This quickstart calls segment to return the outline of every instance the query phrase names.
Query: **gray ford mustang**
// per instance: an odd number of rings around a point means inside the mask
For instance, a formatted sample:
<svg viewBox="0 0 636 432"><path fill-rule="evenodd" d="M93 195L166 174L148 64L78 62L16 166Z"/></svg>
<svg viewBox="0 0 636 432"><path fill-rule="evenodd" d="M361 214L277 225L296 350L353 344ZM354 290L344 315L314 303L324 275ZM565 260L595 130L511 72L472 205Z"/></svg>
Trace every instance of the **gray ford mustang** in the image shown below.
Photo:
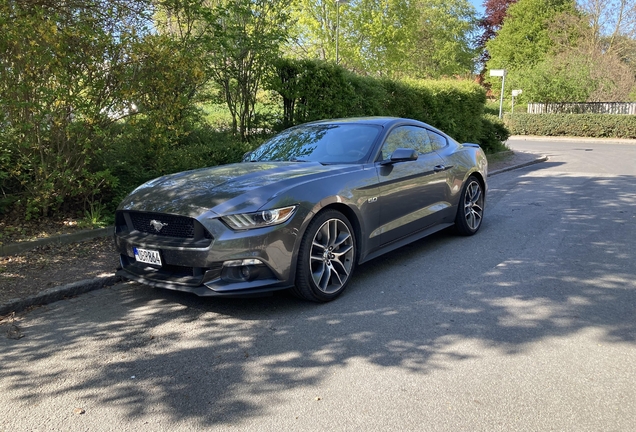
<svg viewBox="0 0 636 432"><path fill-rule="evenodd" d="M418 121L398 118L377 117L319 121L287 129L245 156L242 163L201 169L164 176L141 185L121 203L116 213L115 243L121 255L120 276L152 286L190 292L201 296L224 295L244 295L290 288L299 297L318 302L330 301L341 294L348 284L357 265L454 224L459 235L473 235L482 225L486 192L487 160L478 144L460 144L439 130Z"/></svg>

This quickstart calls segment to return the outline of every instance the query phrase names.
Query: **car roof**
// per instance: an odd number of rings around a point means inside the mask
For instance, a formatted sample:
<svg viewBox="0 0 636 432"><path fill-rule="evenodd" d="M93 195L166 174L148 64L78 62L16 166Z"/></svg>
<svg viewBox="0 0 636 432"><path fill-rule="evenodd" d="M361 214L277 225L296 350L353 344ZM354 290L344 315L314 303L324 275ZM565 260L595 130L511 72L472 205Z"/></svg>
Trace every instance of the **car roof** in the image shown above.
<svg viewBox="0 0 636 432"><path fill-rule="evenodd" d="M350 124L354 123L361 124L366 124L380 126L384 128L398 124L403 125L416 125L422 127L426 127L451 139L453 139L450 136L441 130L429 124L413 119L384 116L371 116L369 117L357 117L322 120L315 121L295 126L296 127L301 127L306 125L327 124Z"/></svg>
<svg viewBox="0 0 636 432"><path fill-rule="evenodd" d="M415 120L395 117L381 116L375 116L373 117L357 117L345 118L322 120L311 122L305 124L323 124L346 123L354 123L376 125L382 126L386 126L393 123L404 122L411 122L417 124L423 124L420 122Z"/></svg>

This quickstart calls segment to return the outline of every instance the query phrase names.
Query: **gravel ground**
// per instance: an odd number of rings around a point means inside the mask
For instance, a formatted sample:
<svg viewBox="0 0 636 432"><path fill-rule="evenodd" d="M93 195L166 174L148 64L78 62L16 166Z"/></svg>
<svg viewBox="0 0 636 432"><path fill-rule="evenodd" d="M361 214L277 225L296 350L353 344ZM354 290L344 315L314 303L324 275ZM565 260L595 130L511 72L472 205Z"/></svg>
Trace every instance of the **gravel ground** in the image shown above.
<svg viewBox="0 0 636 432"><path fill-rule="evenodd" d="M54 244L40 247L28 252L12 256L0 257L0 304L15 298L23 298L36 294L45 289L101 276L112 275L119 263L112 238L107 237L66 245Z"/></svg>

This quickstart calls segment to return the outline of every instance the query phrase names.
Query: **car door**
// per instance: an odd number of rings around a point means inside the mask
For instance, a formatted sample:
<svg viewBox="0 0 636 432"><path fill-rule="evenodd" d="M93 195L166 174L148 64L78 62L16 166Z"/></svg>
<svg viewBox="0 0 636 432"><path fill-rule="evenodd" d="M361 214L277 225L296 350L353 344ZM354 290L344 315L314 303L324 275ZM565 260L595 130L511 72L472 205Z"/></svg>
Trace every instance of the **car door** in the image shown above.
<svg viewBox="0 0 636 432"><path fill-rule="evenodd" d="M426 129L418 126L397 126L387 135L376 164L379 182L379 196L376 204L379 211L379 226L371 233L370 240L373 248L381 247L391 242L398 240L425 229L440 222L441 216L440 212L446 208L446 177L444 161L437 153ZM381 163L390 159L391 153L398 148L408 148L418 150L418 159L388 164Z"/></svg>

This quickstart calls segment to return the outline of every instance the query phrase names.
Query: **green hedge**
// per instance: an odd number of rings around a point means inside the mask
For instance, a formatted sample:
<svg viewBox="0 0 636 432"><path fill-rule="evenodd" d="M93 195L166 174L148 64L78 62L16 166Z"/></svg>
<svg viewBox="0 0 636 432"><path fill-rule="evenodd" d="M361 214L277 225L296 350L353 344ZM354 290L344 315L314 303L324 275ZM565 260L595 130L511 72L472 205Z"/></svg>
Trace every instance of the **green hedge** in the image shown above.
<svg viewBox="0 0 636 432"><path fill-rule="evenodd" d="M506 150L508 149L503 143L510 137L510 132L502 120L498 118L498 115L484 114L482 117L482 122L481 133L479 141L487 153L493 153Z"/></svg>
<svg viewBox="0 0 636 432"><path fill-rule="evenodd" d="M504 125L484 116L484 106L486 102L485 89L470 81L450 80L433 81L426 80L395 81L355 75L332 63L309 60L282 59L276 63L276 72L268 84L268 88L280 94L283 99L284 110L281 128L316 120L328 118L381 115L410 118L428 123L446 132L460 142L475 142L480 144L488 151L498 151L502 146L500 136L506 139L508 135Z"/></svg>
<svg viewBox="0 0 636 432"><path fill-rule="evenodd" d="M151 179L170 173L237 162L241 160L244 153L263 141L256 136L253 143L242 142L239 137L227 132L218 132L208 125L200 123L192 124L186 132L169 143L157 142L152 133L153 123L145 120L134 123L134 128L127 124L118 124L117 130L110 138L110 144L104 151L96 162L100 165L109 167L110 171L118 180L118 187L111 190L102 190L101 200L112 211L126 195L139 185Z"/></svg>
<svg viewBox="0 0 636 432"><path fill-rule="evenodd" d="M429 80L410 80L401 82L395 82L383 81L382 83L387 90L388 98L385 105L387 114L416 119L430 124L446 132L461 142L478 142L481 136L482 120L486 98L485 89L470 81L448 80L433 81Z"/></svg>
<svg viewBox="0 0 636 432"><path fill-rule="evenodd" d="M532 114L521 113L517 114L505 114L504 122L512 134L519 135L562 136L572 136L602 138L636 138L636 116L628 115L594 114Z"/></svg>

